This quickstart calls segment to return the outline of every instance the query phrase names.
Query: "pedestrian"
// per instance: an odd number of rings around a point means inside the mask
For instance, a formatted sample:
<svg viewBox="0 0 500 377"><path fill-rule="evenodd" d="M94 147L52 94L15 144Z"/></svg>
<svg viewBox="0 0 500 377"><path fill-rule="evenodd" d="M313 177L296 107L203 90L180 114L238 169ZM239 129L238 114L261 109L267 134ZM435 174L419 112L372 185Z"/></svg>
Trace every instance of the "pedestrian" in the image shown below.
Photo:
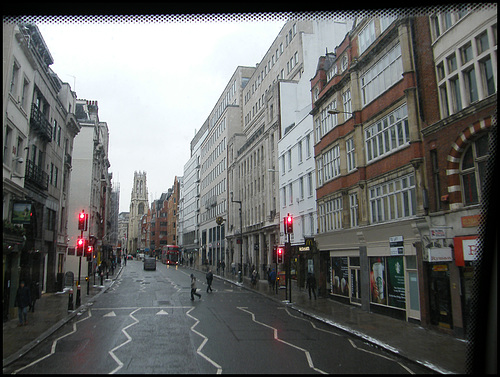
<svg viewBox="0 0 500 377"><path fill-rule="evenodd" d="M273 268L270 273L270 282L273 290L275 289L276 279L276 273L274 268Z"/></svg>
<svg viewBox="0 0 500 377"><path fill-rule="evenodd" d="M28 324L27 320L27 316L28 306L30 305L31 299L30 288L26 287L24 281L21 281L15 297L15 304L18 308L18 312L19 322L18 327Z"/></svg>
<svg viewBox="0 0 500 377"><path fill-rule="evenodd" d="M211 287L213 279L213 274L210 268L206 275L207 285L207 293L208 293L210 289L210 292L212 292L212 288Z"/></svg>
<svg viewBox="0 0 500 377"><path fill-rule="evenodd" d="M308 274L306 285L307 289L308 287L309 295L309 299L311 299L311 290L314 295L315 301L316 299L316 291L315 293L316 287L316 280L314 274L310 273L308 273Z"/></svg>
<svg viewBox="0 0 500 377"><path fill-rule="evenodd" d="M35 282L33 281L30 285L30 296L31 300L30 301L29 310L32 312L34 312L36 300L40 298L39 283L40 282Z"/></svg>
<svg viewBox="0 0 500 377"><path fill-rule="evenodd" d="M254 269L251 275L251 283L254 288L256 286L257 278L257 273L255 269Z"/></svg>
<svg viewBox="0 0 500 377"><path fill-rule="evenodd" d="M224 260L222 260L221 265L222 273L224 277L225 275L225 264Z"/></svg>
<svg viewBox="0 0 500 377"><path fill-rule="evenodd" d="M197 287L196 286L196 279L194 275L192 273L191 275L191 300L194 300L194 295L198 296L201 300L201 294L198 294L196 291Z"/></svg>

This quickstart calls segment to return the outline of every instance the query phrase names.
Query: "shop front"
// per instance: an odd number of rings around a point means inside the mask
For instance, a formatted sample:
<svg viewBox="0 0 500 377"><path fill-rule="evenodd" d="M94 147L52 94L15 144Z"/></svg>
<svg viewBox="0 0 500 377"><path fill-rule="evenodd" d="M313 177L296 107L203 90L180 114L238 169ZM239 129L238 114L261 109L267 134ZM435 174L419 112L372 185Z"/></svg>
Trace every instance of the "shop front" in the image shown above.
<svg viewBox="0 0 500 377"><path fill-rule="evenodd" d="M407 321L419 322L421 318L420 295L420 274L418 270L417 255L417 249L421 244L419 236L409 222L406 224L402 223L375 227L358 230L355 234L363 243L358 242L357 247L346 247L329 250L329 278L328 292L331 298L337 301L352 305L360 306L364 310L389 316ZM348 232L343 232L343 240L350 238Z"/></svg>

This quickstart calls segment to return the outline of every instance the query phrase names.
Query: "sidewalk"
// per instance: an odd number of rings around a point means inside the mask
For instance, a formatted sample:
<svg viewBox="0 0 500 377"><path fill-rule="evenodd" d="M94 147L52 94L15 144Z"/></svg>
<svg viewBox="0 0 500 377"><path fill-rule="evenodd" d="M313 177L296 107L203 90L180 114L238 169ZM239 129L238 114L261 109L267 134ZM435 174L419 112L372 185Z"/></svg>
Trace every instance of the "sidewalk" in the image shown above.
<svg viewBox="0 0 500 377"><path fill-rule="evenodd" d="M277 293L269 289L267 281L260 280L255 288L251 287L250 278L243 278L243 287L257 292L279 302L283 302L291 308L305 315L316 319L349 333L399 356L416 362L437 373L450 374L466 374L467 341L445 334L423 328L419 325L382 315L364 311L358 307L337 302L328 298L309 299L308 290L297 288L295 280L292 284L292 304L285 300L285 289L279 289ZM225 276L214 275L218 278L241 286L237 281L237 277L226 272Z"/></svg>
<svg viewBox="0 0 500 377"><path fill-rule="evenodd" d="M4 368L16 360L21 357L79 313L86 309L91 304L113 284L115 279L120 275L122 269L120 266L114 275L109 275L109 279L104 279L102 287L100 284L100 279L96 278L96 286L93 285L93 279L91 278L89 290L89 295L87 295L87 283L82 280L81 289L81 304L79 308L76 307L76 289L74 289L73 296L73 311L68 311L69 295L68 291L43 294L41 298L36 301L34 313L28 311L28 323L26 326L18 327L18 318L12 318L3 324L3 366Z"/></svg>

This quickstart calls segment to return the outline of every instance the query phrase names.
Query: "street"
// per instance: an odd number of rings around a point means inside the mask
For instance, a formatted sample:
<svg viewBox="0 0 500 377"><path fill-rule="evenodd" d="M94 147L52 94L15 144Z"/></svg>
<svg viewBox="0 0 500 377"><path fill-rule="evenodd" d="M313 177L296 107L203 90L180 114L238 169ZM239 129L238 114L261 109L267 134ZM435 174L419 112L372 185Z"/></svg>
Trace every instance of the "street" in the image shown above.
<svg viewBox="0 0 500 377"><path fill-rule="evenodd" d="M416 364L396 357L326 325L301 315L285 305L234 284L215 278L213 284L213 292L207 293L204 273L181 267L170 267L157 263L157 271L144 271L142 261L129 261L114 285L96 301L94 305L61 328L30 352L7 368L3 373L197 373L430 373ZM196 275L198 291L203 297L190 301L190 273Z"/></svg>

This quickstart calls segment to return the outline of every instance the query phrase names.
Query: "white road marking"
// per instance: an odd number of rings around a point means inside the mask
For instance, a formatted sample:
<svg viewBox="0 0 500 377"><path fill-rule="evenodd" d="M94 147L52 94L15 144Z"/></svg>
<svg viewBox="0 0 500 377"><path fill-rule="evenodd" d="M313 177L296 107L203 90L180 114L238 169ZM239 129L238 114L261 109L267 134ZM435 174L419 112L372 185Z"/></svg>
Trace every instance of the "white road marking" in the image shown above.
<svg viewBox="0 0 500 377"><path fill-rule="evenodd" d="M168 313L163 310L160 310L160 311L155 314L157 315L168 315Z"/></svg>
<svg viewBox="0 0 500 377"><path fill-rule="evenodd" d="M352 347L360 351L361 351L372 354L373 355L381 357L393 362L397 362L400 366L407 370L410 374L415 374L414 372L404 365L394 359L387 356L357 347L351 339L348 339ZM294 318L303 320L309 322L313 328L317 330L332 334L332 335L341 336L340 334L326 330L316 327L314 323L313 322L303 318L296 316L295 316L290 313L288 308L284 308L288 314L290 316Z"/></svg>
<svg viewBox="0 0 500 377"><path fill-rule="evenodd" d="M326 374L328 374L327 373L318 368L315 367L309 352L306 350L302 348L291 343L285 341L281 339L279 339L278 335L278 331L277 329L273 327L263 323L256 320L255 317L254 313L248 311L246 307L237 307L238 309L248 313L251 315L253 321L256 323L273 330L274 338L276 340L282 343L292 347L301 351L305 354L309 367L319 373Z"/></svg>
<svg viewBox="0 0 500 377"><path fill-rule="evenodd" d="M135 313L142 308L138 308L128 315L136 322L129 324L129 325L122 329L122 331L125 335L127 338L127 340L121 344L114 348L108 352L118 365L114 370L109 373L109 374L113 374L120 370L123 366L124 365L114 353L114 351L115 351L126 344L132 341L132 339L129 335L125 330L139 322L133 315Z"/></svg>
<svg viewBox="0 0 500 377"><path fill-rule="evenodd" d="M114 311L112 311L108 313L103 316L104 317L116 317L116 313L115 315Z"/></svg>
<svg viewBox="0 0 500 377"><path fill-rule="evenodd" d="M91 313L89 309L88 311L88 316L74 323L73 324L73 330L70 332L58 338L53 342L50 353L17 370L13 372L13 374L17 374L19 372L32 366L49 357L54 354L56 349L57 343L60 340L76 332L77 328L77 324L91 317Z"/></svg>
<svg viewBox="0 0 500 377"><path fill-rule="evenodd" d="M208 338L196 330L194 328L198 325L199 321L197 318L193 317L190 313L194 308L193 306L191 309L186 312L186 315L195 320L195 325L194 323L191 327L191 331L192 331L198 335L203 338L203 340L197 350L197 353L209 362L215 367L217 368L217 374L221 374L222 372L222 367L203 353L202 350L204 346L208 341Z"/></svg>

